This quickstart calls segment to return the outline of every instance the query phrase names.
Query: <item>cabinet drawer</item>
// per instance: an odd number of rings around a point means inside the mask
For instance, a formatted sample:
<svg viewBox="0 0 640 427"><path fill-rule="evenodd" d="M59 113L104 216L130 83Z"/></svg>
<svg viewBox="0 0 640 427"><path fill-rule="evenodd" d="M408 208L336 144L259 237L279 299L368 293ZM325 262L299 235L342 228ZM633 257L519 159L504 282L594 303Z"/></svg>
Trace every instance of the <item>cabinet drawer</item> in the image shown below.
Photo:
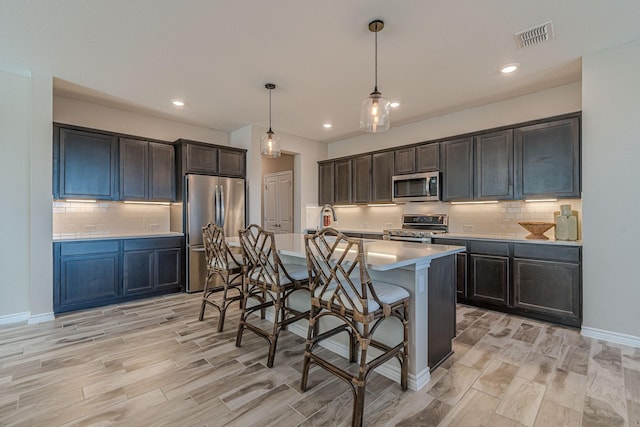
<svg viewBox="0 0 640 427"><path fill-rule="evenodd" d="M447 245L460 246L466 246L467 242L465 240L461 239L439 238L432 238L432 243L435 244Z"/></svg>
<svg viewBox="0 0 640 427"><path fill-rule="evenodd" d="M514 258L525 258L569 262L579 263L581 256L580 257L581 247L562 247L544 244L514 244Z"/></svg>
<svg viewBox="0 0 640 427"><path fill-rule="evenodd" d="M125 240L124 243L124 251L148 250L170 248L181 248L182 237L161 237L159 238L144 238Z"/></svg>
<svg viewBox="0 0 640 427"><path fill-rule="evenodd" d="M509 243L503 242L497 242L477 241L473 240L467 242L467 248L469 253L477 253L489 255L505 256L509 256Z"/></svg>
<svg viewBox="0 0 640 427"><path fill-rule="evenodd" d="M89 242L85 241L79 242L70 242L56 243L60 245L60 256L66 256L79 255L103 253L114 252L118 252L119 248L119 240L113 240L111 241L103 241Z"/></svg>

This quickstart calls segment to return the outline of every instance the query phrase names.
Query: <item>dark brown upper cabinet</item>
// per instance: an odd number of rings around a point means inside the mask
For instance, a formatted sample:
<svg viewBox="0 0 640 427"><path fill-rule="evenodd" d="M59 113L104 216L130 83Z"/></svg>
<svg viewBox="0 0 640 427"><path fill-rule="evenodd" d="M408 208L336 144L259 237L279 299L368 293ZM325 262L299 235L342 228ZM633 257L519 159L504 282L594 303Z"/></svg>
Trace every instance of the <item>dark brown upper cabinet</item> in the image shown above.
<svg viewBox="0 0 640 427"><path fill-rule="evenodd" d="M423 172L438 171L440 168L440 145L437 143L430 143L422 145L398 149L394 150L394 175L410 174Z"/></svg>
<svg viewBox="0 0 640 427"><path fill-rule="evenodd" d="M516 128L514 132L515 178L515 197L519 199L552 197L565 198L580 197L581 192L580 183L580 121L578 117L552 121Z"/></svg>
<svg viewBox="0 0 640 427"><path fill-rule="evenodd" d="M334 204L349 204L353 203L352 196L352 166L351 159L342 159L334 161L334 182L335 186L334 195Z"/></svg>
<svg viewBox="0 0 640 427"><path fill-rule="evenodd" d="M361 156L355 157L352 160L352 164L353 176L352 181L353 203L359 204L360 203L369 203L371 200L371 173L372 159L371 155L365 155Z"/></svg>
<svg viewBox="0 0 640 427"><path fill-rule="evenodd" d="M318 204L321 205L334 203L334 164L333 160L328 162L319 162L318 166L319 170L318 191Z"/></svg>
<svg viewBox="0 0 640 427"><path fill-rule="evenodd" d="M156 143L149 142L149 181L148 186L149 200L154 201L171 201L175 200L175 150L173 145Z"/></svg>
<svg viewBox="0 0 640 427"><path fill-rule="evenodd" d="M440 143L429 143L416 147L416 173L435 171L440 171Z"/></svg>
<svg viewBox="0 0 640 427"><path fill-rule="evenodd" d="M394 152L394 175L398 175L409 174L415 173L415 165L416 155L415 147L407 147L409 148L397 149Z"/></svg>
<svg viewBox="0 0 640 427"><path fill-rule="evenodd" d="M473 138L469 137L467 138L445 141L441 142L442 168L443 168L442 179L442 201L464 201L473 200L474 194L474 183L473 172L474 168L473 157Z"/></svg>
<svg viewBox="0 0 640 427"><path fill-rule="evenodd" d="M388 151L372 154L372 190L371 203L387 202L392 202L392 179L394 168L394 151Z"/></svg>
<svg viewBox="0 0 640 427"><path fill-rule="evenodd" d="M118 141L116 136L104 133L54 126L54 163L53 167L54 177L54 186L53 191L55 199L78 198L106 200L118 200Z"/></svg>
<svg viewBox="0 0 640 427"><path fill-rule="evenodd" d="M219 148L218 154L219 168L218 172L220 175L236 177L244 177L246 174L245 160L246 156L245 152L242 150Z"/></svg>
<svg viewBox="0 0 640 427"><path fill-rule="evenodd" d="M154 201L170 202L174 200L175 190L175 161L174 146L167 144L152 143L147 141L125 138L120 138L120 199L125 200Z"/></svg>
<svg viewBox="0 0 640 427"><path fill-rule="evenodd" d="M179 139L174 143L178 151L178 157L179 171L178 175L193 174L225 176L245 178L246 174L246 150L237 148L221 146L195 141L183 139Z"/></svg>
<svg viewBox="0 0 640 427"><path fill-rule="evenodd" d="M514 198L513 179L513 131L509 129L502 131L480 135L474 138L475 157L474 180L474 200L508 200Z"/></svg>
<svg viewBox="0 0 640 427"><path fill-rule="evenodd" d="M189 173L211 175L216 175L218 172L218 150L216 146L211 145L186 143L185 146L185 156L186 166L184 169L184 173Z"/></svg>

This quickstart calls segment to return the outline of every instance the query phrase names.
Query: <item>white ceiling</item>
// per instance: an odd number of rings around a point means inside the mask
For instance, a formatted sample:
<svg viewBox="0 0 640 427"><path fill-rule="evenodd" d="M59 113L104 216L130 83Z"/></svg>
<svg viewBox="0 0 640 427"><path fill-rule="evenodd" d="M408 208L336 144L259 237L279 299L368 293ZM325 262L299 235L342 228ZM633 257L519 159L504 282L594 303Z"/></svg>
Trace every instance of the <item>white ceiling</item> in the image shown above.
<svg viewBox="0 0 640 427"><path fill-rule="evenodd" d="M582 55L640 38L640 0L323 0L0 0L0 70L45 73L56 77L54 85L57 94L94 101L229 132L250 124L268 126L268 92L263 85L269 81L279 85L273 93L273 130L327 142L359 134L359 106L373 88L374 35L368 31L368 22L376 17L385 21L385 29L379 33L379 89L387 98L401 101L401 107L391 113L393 126L580 80ZM552 20L556 38L528 49L517 49L512 34ZM521 63L521 69L511 76L501 76L497 68L511 62ZM183 98L188 105L180 110L170 105L170 99ZM333 129L323 129L323 122L333 122Z"/></svg>

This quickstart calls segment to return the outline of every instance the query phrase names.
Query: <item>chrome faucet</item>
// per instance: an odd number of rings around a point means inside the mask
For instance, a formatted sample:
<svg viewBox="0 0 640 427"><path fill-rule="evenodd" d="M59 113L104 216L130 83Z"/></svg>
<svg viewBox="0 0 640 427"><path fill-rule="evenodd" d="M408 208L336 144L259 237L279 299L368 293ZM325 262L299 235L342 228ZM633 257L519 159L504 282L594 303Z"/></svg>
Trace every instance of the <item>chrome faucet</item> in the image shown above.
<svg viewBox="0 0 640 427"><path fill-rule="evenodd" d="M334 222L337 221L337 216L334 207L330 204L325 204L321 209L319 215L319 223L318 230L322 229L324 227L323 222L323 217L326 210L330 211L332 215L332 219Z"/></svg>

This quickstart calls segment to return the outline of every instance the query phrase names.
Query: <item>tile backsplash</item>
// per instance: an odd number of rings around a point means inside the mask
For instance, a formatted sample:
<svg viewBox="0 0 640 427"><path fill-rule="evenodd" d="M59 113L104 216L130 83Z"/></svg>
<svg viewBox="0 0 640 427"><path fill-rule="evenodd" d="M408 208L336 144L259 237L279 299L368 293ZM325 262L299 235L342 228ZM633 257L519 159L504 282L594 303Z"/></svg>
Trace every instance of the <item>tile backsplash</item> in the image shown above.
<svg viewBox="0 0 640 427"><path fill-rule="evenodd" d="M54 201L53 206L53 235L68 236L75 236L80 235L97 236L108 234L123 234L157 232L170 232L170 205L138 204L127 204L120 202L108 202L86 203L58 201Z"/></svg>
<svg viewBox="0 0 640 427"><path fill-rule="evenodd" d="M580 239L581 217L581 199L565 199L552 202L538 202L508 201L490 204L452 204L439 202L423 203L410 203L401 205L385 207L369 207L365 206L347 207L336 207L338 221L334 222L335 228L365 230L381 230L387 228L401 228L401 214L423 213L449 214L449 232L470 234L485 235L507 238L520 238L529 234L517 223L524 221L535 221L554 222L556 213L560 210L560 205L568 204L578 213L579 233ZM316 228L319 222L319 207L315 205L307 205L306 228ZM553 237L553 230L546 233L549 237Z"/></svg>

